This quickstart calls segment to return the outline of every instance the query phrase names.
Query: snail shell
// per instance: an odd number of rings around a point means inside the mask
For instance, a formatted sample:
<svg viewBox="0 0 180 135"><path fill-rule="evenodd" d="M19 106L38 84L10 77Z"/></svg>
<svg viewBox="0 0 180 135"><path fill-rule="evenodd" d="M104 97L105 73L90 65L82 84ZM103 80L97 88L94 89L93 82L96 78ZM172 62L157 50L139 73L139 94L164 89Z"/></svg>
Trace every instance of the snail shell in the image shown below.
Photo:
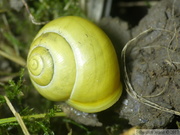
<svg viewBox="0 0 180 135"><path fill-rule="evenodd" d="M31 45L30 48L27 60L27 66L31 81L40 94L46 98L53 101L66 101L70 105L78 110L90 113L97 112L104 110L111 106L118 100L121 95L122 91L122 87L120 81L120 76L118 62L117 57L115 51L111 42L104 32L91 22L79 17L72 16L68 16L57 19L50 22L43 27L36 36Z"/></svg>

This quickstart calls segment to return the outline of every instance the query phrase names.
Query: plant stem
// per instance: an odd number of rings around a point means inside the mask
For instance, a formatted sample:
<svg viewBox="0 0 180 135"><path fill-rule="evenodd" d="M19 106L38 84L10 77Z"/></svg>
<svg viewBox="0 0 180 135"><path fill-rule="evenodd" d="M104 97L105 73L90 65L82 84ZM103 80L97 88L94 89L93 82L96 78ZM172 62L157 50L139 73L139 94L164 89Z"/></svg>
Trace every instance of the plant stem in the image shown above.
<svg viewBox="0 0 180 135"><path fill-rule="evenodd" d="M30 118L38 119L43 118L48 114L34 114L36 115L22 116L21 115L22 119L32 119ZM0 119L0 124L4 124L13 122L17 121L15 117L8 117L10 118L6 118ZM67 115L63 112L58 112L60 113L53 113L55 114L51 117L64 117Z"/></svg>

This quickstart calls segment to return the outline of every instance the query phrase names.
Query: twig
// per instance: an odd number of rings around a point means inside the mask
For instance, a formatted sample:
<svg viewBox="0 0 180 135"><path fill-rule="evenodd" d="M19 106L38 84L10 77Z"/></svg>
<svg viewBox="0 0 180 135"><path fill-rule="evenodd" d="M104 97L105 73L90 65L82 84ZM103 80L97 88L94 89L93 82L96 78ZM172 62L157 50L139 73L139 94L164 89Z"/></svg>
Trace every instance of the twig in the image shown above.
<svg viewBox="0 0 180 135"><path fill-rule="evenodd" d="M37 22L34 17L31 13L27 4L25 1L26 0L22 0L23 3L25 7L27 12L28 12L30 19L31 20L33 24L38 25L43 25L47 23L48 22Z"/></svg>
<svg viewBox="0 0 180 135"><path fill-rule="evenodd" d="M17 113L10 101L5 95L4 97L8 106L12 112L13 114L16 118L16 119L18 122L22 130L25 135L30 135L21 117L19 114L20 113Z"/></svg>

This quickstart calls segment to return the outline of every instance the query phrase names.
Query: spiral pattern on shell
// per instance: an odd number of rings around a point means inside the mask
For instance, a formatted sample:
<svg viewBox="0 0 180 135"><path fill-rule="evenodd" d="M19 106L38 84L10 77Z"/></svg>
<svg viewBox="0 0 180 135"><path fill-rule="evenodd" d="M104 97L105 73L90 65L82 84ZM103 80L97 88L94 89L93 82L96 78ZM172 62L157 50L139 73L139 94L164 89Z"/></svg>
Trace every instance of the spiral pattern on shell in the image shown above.
<svg viewBox="0 0 180 135"><path fill-rule="evenodd" d="M96 112L101 111L113 105L119 98L122 92L122 87L119 78L119 68L116 54L112 44L108 37L105 34L105 33L92 23L86 20L79 17L69 16L67 17L63 17L52 21L44 26L39 32L33 41L30 48L27 61L27 65L31 80L36 89L40 92L39 93L48 99L55 101L65 101L72 106L77 109L86 112Z"/></svg>
<svg viewBox="0 0 180 135"><path fill-rule="evenodd" d="M54 73L53 68L53 60L51 55L47 49L43 47L39 47L41 46L34 48L30 56L29 55L29 60L28 64L29 70L32 78L36 83L37 81L39 85L44 86L48 85L51 81ZM46 78L47 79L42 79L42 78Z"/></svg>

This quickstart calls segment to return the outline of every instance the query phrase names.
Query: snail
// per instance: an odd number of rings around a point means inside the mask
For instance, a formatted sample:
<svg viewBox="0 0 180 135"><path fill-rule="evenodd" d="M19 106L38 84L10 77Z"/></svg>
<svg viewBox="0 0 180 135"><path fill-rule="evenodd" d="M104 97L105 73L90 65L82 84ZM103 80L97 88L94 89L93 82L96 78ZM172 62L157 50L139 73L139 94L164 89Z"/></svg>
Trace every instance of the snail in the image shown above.
<svg viewBox="0 0 180 135"><path fill-rule="evenodd" d="M61 17L50 22L45 25L38 33L31 44L27 59L27 67L31 81L34 86L41 95L50 100L55 101L64 101L71 106L78 110L89 113L99 112L104 110L110 107L118 100L121 95L122 91L122 86L120 80L120 76L118 62L116 54L113 46L110 40L104 32L97 26L91 22L87 20L80 17L74 16L68 16L64 17Z"/></svg>

